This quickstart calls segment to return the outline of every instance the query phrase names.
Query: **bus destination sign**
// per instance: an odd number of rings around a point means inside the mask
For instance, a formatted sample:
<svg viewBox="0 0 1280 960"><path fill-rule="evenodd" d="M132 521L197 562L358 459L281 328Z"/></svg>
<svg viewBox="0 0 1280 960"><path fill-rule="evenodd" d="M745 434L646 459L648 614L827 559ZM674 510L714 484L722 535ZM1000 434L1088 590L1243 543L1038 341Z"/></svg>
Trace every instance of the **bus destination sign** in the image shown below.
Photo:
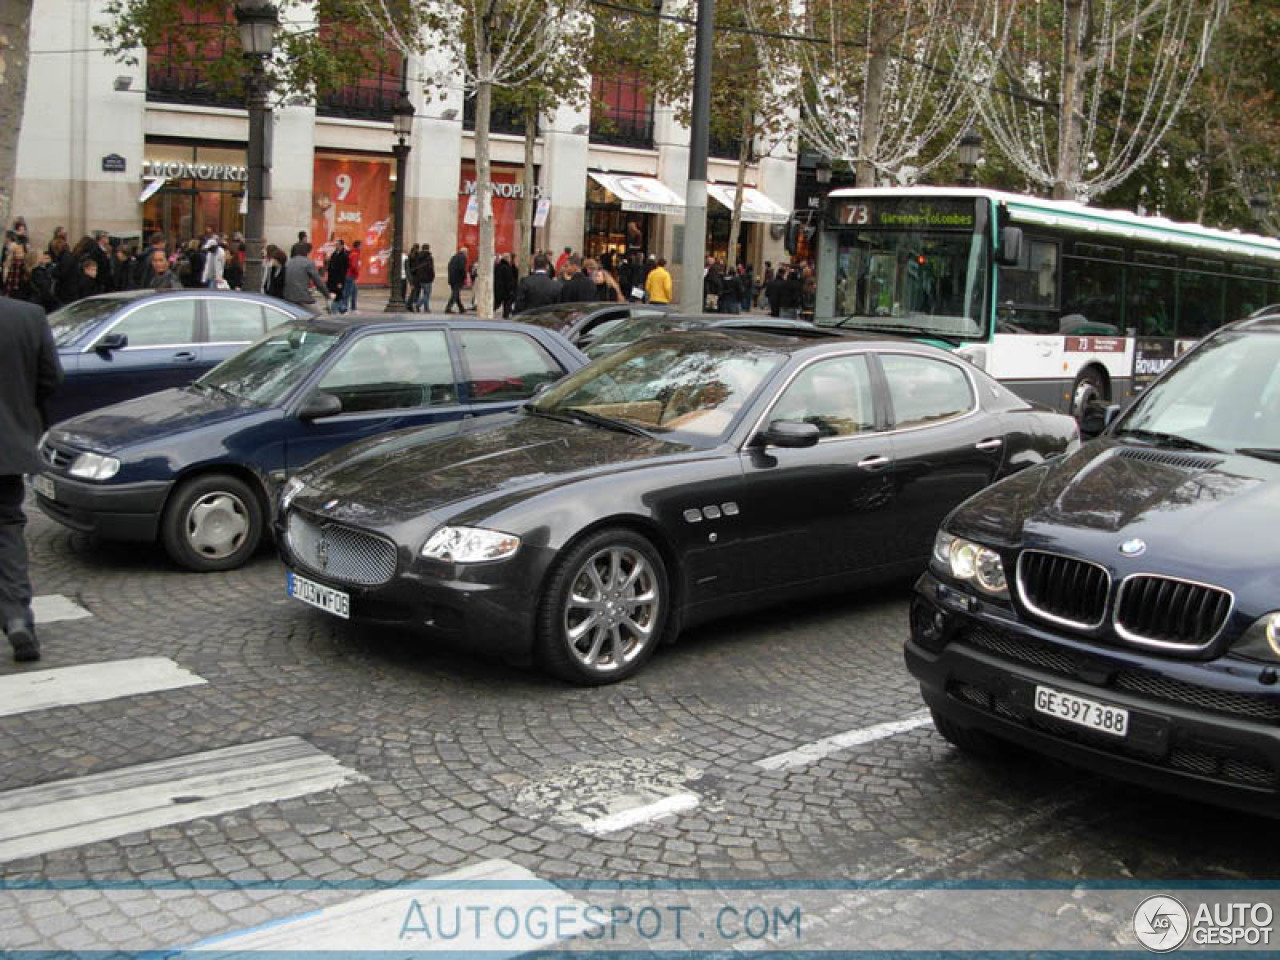
<svg viewBox="0 0 1280 960"><path fill-rule="evenodd" d="M976 223L975 202L970 199L851 199L833 200L829 214L832 223L841 226L855 226L873 229L940 230L973 231Z"/></svg>

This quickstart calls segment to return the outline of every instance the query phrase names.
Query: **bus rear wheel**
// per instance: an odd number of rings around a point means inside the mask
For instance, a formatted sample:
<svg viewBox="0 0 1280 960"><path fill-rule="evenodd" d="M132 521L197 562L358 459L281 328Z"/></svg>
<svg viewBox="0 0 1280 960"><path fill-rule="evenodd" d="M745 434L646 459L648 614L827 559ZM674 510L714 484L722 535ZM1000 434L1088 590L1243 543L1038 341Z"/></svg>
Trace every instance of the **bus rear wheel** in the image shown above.
<svg viewBox="0 0 1280 960"><path fill-rule="evenodd" d="M1102 376L1095 369L1086 369L1080 373L1074 384L1071 397L1071 414L1079 421L1084 417L1091 405L1104 403L1108 400L1106 385Z"/></svg>

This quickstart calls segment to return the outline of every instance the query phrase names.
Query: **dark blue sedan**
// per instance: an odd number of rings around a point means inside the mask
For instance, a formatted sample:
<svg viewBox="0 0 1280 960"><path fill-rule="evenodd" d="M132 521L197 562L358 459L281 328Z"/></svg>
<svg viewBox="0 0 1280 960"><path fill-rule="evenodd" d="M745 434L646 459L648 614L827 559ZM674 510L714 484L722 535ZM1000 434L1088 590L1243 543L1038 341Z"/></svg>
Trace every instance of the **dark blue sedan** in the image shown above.
<svg viewBox="0 0 1280 960"><path fill-rule="evenodd" d="M72 418L51 428L40 444L45 469L31 479L41 509L66 526L109 539L162 542L174 561L196 571L225 570L242 565L259 545L275 487L304 464L337 447L392 430L505 411L587 362L585 356L554 331L508 322L349 315L295 320L281 326L186 387L169 389Z"/></svg>
<svg viewBox="0 0 1280 960"><path fill-rule="evenodd" d="M311 315L308 310L274 298L246 292L192 289L176 291L129 291L88 297L54 312L48 317L67 379L50 404L50 422L55 422L87 411L167 388L185 385L281 323Z"/></svg>

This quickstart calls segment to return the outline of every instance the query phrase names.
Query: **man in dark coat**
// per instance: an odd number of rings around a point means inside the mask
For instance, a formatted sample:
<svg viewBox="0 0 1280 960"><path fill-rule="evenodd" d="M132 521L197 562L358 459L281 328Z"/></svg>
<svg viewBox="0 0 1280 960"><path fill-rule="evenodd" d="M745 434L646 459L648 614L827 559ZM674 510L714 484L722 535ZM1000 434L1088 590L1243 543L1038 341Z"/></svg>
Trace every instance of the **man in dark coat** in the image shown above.
<svg viewBox="0 0 1280 960"><path fill-rule="evenodd" d="M343 242L339 237L336 241L336 246L329 258L326 270L326 283L328 291L334 298L331 305L331 312L345 312L344 305L342 299L349 270L349 254Z"/></svg>
<svg viewBox="0 0 1280 960"><path fill-rule="evenodd" d="M39 472L41 464L35 444L47 424L46 403L61 382L63 375L49 325L40 306L0 297L0 620L18 661L35 661L40 655L31 606L31 589L24 532L26 519L22 509L24 496L23 474Z"/></svg>
<svg viewBox="0 0 1280 960"><path fill-rule="evenodd" d="M594 281L583 269L583 262L581 257L577 255L571 255L565 268L569 278L564 282L560 296L560 302L565 303L591 302L597 300L597 293Z"/></svg>
<svg viewBox="0 0 1280 960"><path fill-rule="evenodd" d="M518 269L512 261L512 254L505 254L496 261L494 269L494 294L495 312L500 307L504 318L510 317L516 296L518 281Z"/></svg>
<svg viewBox="0 0 1280 960"><path fill-rule="evenodd" d="M534 272L520 280L517 293L515 307L517 313L527 310L556 303L560 300L560 282L549 275L550 265L548 258L544 255L538 255L534 261Z"/></svg>
<svg viewBox="0 0 1280 960"><path fill-rule="evenodd" d="M468 262L468 250L467 246L462 246L449 260L447 266L447 281L450 288L450 296L444 312L451 313L455 302L459 313L465 313L465 308L461 300L461 291L466 285Z"/></svg>

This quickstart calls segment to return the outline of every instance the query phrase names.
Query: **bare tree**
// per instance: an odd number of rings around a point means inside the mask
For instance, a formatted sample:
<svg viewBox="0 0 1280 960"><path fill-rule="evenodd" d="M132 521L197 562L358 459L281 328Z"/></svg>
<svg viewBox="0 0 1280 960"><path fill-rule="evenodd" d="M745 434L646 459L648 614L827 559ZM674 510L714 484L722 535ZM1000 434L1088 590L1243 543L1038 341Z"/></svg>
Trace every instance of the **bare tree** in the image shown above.
<svg viewBox="0 0 1280 960"><path fill-rule="evenodd" d="M461 85L475 96L476 195L479 213L479 244L475 290L477 316L493 317L493 276L495 241L489 135L494 88L516 88L539 81L566 61L579 58L590 34L590 23L581 0L360 0L377 29L404 54L443 51L452 68L423 79L438 90Z"/></svg>
<svg viewBox="0 0 1280 960"><path fill-rule="evenodd" d="M33 0L5 0L0 6L0 223L8 224L16 173L17 146L22 125L28 72L30 24Z"/></svg>
<svg viewBox="0 0 1280 960"><path fill-rule="evenodd" d="M970 108L966 94L969 77L957 62L956 36L969 36L976 25L969 3L941 0L809 0L793 22L793 33L810 37L792 45L799 76L801 109L799 125L802 139L829 158L853 165L859 186L872 186L883 180L910 181L928 172L951 152L967 126Z"/></svg>
<svg viewBox="0 0 1280 960"><path fill-rule="evenodd" d="M1203 67L1214 36L1228 8L1227 0L989 0L981 28L961 34L959 44L975 68L974 102L999 149L1030 181L1052 190L1055 198L1085 200L1124 181L1151 155L1176 118Z"/></svg>

